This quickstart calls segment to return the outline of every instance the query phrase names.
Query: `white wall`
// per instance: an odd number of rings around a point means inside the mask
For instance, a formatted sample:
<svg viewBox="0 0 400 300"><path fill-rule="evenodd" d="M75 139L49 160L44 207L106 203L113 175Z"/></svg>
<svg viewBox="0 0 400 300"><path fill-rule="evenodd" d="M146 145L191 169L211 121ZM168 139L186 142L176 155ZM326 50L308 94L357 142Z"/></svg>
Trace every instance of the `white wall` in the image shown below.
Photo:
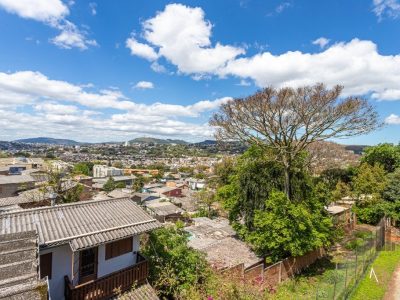
<svg viewBox="0 0 400 300"><path fill-rule="evenodd" d="M101 277L130 266L136 263L136 255L131 252L120 256L105 260L105 245L100 245L98 251L98 277ZM133 236L133 252L139 251L140 236Z"/></svg>
<svg viewBox="0 0 400 300"><path fill-rule="evenodd" d="M52 277L49 281L49 293L50 299L55 300L60 300L64 299L64 276L67 275L71 280L72 266L72 251L69 244L40 251L39 255L46 254L52 251Z"/></svg>
<svg viewBox="0 0 400 300"><path fill-rule="evenodd" d="M52 252L52 279L49 280L49 295L51 300L60 300L64 299L64 276L67 275L71 281L72 277L72 251L69 244L40 251L40 255ZM136 255L131 252L111 259L105 260L105 245L100 245L98 248L98 278L102 277L111 273L130 266L136 263ZM79 252L75 252L73 257L74 261L74 272L75 274L73 284L77 285L79 281ZM139 252L140 242L140 236L133 236L133 243L132 252Z"/></svg>

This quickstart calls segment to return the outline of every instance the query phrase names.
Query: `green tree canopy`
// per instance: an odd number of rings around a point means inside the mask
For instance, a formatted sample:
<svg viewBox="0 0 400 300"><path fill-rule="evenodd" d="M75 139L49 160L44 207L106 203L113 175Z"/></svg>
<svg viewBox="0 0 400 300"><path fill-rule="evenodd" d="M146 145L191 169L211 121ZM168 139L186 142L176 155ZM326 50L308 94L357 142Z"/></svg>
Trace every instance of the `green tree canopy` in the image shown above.
<svg viewBox="0 0 400 300"><path fill-rule="evenodd" d="M392 172L398 167L400 167L400 146L398 145L396 146L392 144L388 143L383 143L385 144L380 144L376 146L366 148L365 153L362 157L362 161L371 165L379 164L382 165L387 172Z"/></svg>
<svg viewBox="0 0 400 300"><path fill-rule="evenodd" d="M110 176L107 181L103 186L103 190L107 192L109 192L115 189L116 188L116 184L113 178Z"/></svg>
<svg viewBox="0 0 400 300"><path fill-rule="evenodd" d="M359 168L357 175L353 181L353 190L355 195L358 199L358 206L365 206L379 201L382 199L381 195L386 187L387 183L386 173L383 167L379 164L371 165L367 163L362 163Z"/></svg>
<svg viewBox="0 0 400 300"><path fill-rule="evenodd" d="M387 180L388 178L387 184L383 192L383 198L387 201L393 202L400 201L400 168L399 168L394 171L394 172L387 175Z"/></svg>
<svg viewBox="0 0 400 300"><path fill-rule="evenodd" d="M296 203L290 201L284 193L273 191L265 202L265 206L263 210L256 210L254 218L254 229L248 233L246 240L249 241L259 255L268 255L274 261L289 256L299 256L311 251L329 244L332 225L330 218L323 214L323 209L317 210L312 210L304 202Z"/></svg>
<svg viewBox="0 0 400 300"><path fill-rule="evenodd" d="M188 247L187 244L189 234L183 230L183 226L180 222L176 225L162 228L151 232L142 249L142 253L147 257L150 263L150 281L155 288L159 291L160 298L165 299L177 299L178 295L189 289L193 286L203 282L208 275L208 270L204 255Z"/></svg>
<svg viewBox="0 0 400 300"><path fill-rule="evenodd" d="M85 175L90 176L92 175L93 165L95 165L91 162L80 162L76 164L75 164L73 169L73 173L77 174L81 174Z"/></svg>

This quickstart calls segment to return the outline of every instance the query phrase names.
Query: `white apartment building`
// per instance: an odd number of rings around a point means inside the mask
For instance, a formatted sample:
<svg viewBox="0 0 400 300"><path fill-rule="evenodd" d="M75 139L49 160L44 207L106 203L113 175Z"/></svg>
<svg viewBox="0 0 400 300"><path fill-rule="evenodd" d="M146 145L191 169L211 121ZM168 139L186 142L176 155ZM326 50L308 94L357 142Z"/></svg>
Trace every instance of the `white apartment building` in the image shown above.
<svg viewBox="0 0 400 300"><path fill-rule="evenodd" d="M118 168L112 167L105 165L94 165L93 168L93 177L96 178L100 178L112 176L120 176L124 175L124 171L123 170Z"/></svg>

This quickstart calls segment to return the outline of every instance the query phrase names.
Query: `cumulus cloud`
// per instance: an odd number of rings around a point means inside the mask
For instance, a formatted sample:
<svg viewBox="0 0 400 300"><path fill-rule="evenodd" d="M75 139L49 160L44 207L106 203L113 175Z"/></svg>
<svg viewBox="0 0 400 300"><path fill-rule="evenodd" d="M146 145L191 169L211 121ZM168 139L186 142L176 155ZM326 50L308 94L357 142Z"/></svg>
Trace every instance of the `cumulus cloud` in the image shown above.
<svg viewBox="0 0 400 300"><path fill-rule="evenodd" d="M62 19L69 14L69 9L62 1L58 0L17 0L19 1L11 0L0 0L0 6L10 13L15 14L23 18L32 19L37 21L46 22L50 22L56 20Z"/></svg>
<svg viewBox="0 0 400 300"><path fill-rule="evenodd" d="M39 111L43 111L47 113L60 114L74 114L78 112L78 107L71 105L56 104L54 103L45 102L43 103L37 104L34 108Z"/></svg>
<svg viewBox="0 0 400 300"><path fill-rule="evenodd" d="M70 49L75 47L84 50L91 46L97 46L97 41L86 38L87 32L82 30L78 29L76 25L66 20L54 26L61 30L60 34L55 37L51 39L51 42L61 48Z"/></svg>
<svg viewBox="0 0 400 300"><path fill-rule="evenodd" d="M89 92L84 84L77 85L66 81L51 79L39 72L25 71L11 73L0 73L0 139L5 138L11 134L13 138L31 136L32 132L40 132L44 135L77 138L84 140L89 137L93 141L101 141L130 138L134 136L144 135L165 136L194 139L207 138L212 136L212 129L206 124L199 123L198 117L204 117L205 113L215 110L222 104L231 101L231 97L225 97L213 100L203 100L190 105L181 105L158 102L150 104L138 103L128 98L117 89L105 89L94 92ZM23 112L27 107L32 111L28 113Z"/></svg>
<svg viewBox="0 0 400 300"><path fill-rule="evenodd" d="M158 57L158 56L154 49L150 46L146 44L137 42L133 37L130 38L128 38L126 42L126 46L130 49L132 55L135 55L146 59L150 61L155 61Z"/></svg>
<svg viewBox="0 0 400 300"><path fill-rule="evenodd" d="M154 88L154 84L152 82L146 81L140 81L135 84L134 88L139 89L152 89Z"/></svg>
<svg viewBox="0 0 400 300"><path fill-rule="evenodd" d="M59 30L60 34L49 40L59 47L67 49L74 48L78 48L82 50L89 48L87 47L97 45L95 40L87 38L87 32L78 28L76 25L66 19L70 12L68 7L61 0L20 0L16 1L12 0L0 0L0 7L1 7L8 12L15 14L22 18L35 20L46 24L47 25Z"/></svg>
<svg viewBox="0 0 400 300"><path fill-rule="evenodd" d="M192 8L181 4L170 4L165 7L164 11L160 12L154 17L143 22L143 35L146 43L140 43L130 37L127 41L127 47L131 50L131 54L143 57L149 60L155 60L161 56L165 57L168 61L177 66L179 72L187 74L198 73L210 73L215 72L220 68L225 66L228 62L244 52L241 47L228 46L217 43L213 46L210 39L212 26L211 23L204 18L204 11L199 7Z"/></svg>
<svg viewBox="0 0 400 300"><path fill-rule="evenodd" d="M396 125L400 125L400 116L399 116L395 114L393 114L389 115L389 116L385 118L385 123L390 124Z"/></svg>
<svg viewBox="0 0 400 300"><path fill-rule="evenodd" d="M373 11L380 21L385 17L388 17L394 19L400 17L400 2L397 0L373 0Z"/></svg>
<svg viewBox="0 0 400 300"><path fill-rule="evenodd" d="M317 39L312 42L312 44L317 45L322 49L329 44L330 41L331 40L324 37L321 37Z"/></svg>
<svg viewBox="0 0 400 300"><path fill-rule="evenodd" d="M160 56L177 67L178 71L189 75L195 80L199 80L213 76L225 77L230 76L238 77L242 80L253 80L258 87L272 86L299 86L323 82L330 86L338 84L345 85L344 95L364 95L370 93L375 100L393 100L400 99L400 55L380 55L376 44L371 41L355 39L345 42L339 42L328 47L329 40L325 38L319 38L313 42L324 48L320 53L310 53L299 51L289 51L278 55L264 50L252 56L246 55L244 48L240 48L230 45L223 45L218 42L214 44L211 42L212 28L210 21L206 20L204 11L198 7L193 8L179 4L169 4L163 11L159 12L153 17L143 22L143 45L147 45L155 53L150 60L154 64Z"/></svg>

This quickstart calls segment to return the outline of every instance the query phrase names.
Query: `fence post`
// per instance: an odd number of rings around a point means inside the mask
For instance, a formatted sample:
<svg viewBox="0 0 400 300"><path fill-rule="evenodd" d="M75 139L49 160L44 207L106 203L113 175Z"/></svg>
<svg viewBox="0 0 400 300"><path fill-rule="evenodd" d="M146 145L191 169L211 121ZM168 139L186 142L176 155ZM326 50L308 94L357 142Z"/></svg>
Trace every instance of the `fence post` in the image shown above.
<svg viewBox="0 0 400 300"><path fill-rule="evenodd" d="M348 259L346 259L346 266L345 275L344 290L346 293L347 282L347 278L348 264Z"/></svg>
<svg viewBox="0 0 400 300"><path fill-rule="evenodd" d="M279 275L279 283L281 283L282 279L282 261L280 262Z"/></svg>
<svg viewBox="0 0 400 300"><path fill-rule="evenodd" d="M358 248L356 245L355 251L356 255L355 264L355 280L357 280L357 262L358 264L357 249Z"/></svg>
<svg viewBox="0 0 400 300"><path fill-rule="evenodd" d="M365 257L366 249L365 251L366 245L365 243L363 246L363 258L362 271L363 274L365 267Z"/></svg>
<svg viewBox="0 0 400 300"><path fill-rule="evenodd" d="M337 268L338 266L336 261L336 264L334 276L334 285L333 296L333 300L335 300L336 296L336 292L337 280Z"/></svg>

